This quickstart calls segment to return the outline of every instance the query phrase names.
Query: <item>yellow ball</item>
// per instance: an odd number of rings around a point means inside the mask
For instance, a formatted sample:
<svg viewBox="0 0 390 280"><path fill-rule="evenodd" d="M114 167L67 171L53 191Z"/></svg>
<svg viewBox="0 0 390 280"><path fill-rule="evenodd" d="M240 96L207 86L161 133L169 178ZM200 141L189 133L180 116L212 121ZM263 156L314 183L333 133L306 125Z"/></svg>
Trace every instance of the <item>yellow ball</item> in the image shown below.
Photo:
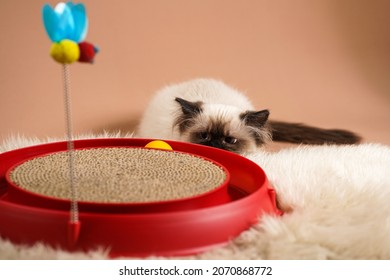
<svg viewBox="0 0 390 280"><path fill-rule="evenodd" d="M65 64L69 64L74 62L78 60L80 56L80 50L78 44L71 40L65 39L57 43L53 43L50 50L50 54L54 60L55 60L60 63Z"/></svg>
<svg viewBox="0 0 390 280"><path fill-rule="evenodd" d="M173 150L171 146L167 143L163 141L159 140L155 140L150 142L146 145L145 144L145 148L164 149L162 150Z"/></svg>

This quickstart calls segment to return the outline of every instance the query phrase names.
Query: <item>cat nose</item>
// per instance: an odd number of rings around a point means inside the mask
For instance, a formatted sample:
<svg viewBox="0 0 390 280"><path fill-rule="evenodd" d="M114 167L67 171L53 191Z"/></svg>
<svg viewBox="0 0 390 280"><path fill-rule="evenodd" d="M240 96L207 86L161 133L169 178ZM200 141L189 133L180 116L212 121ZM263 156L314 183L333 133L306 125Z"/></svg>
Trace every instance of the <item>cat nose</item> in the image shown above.
<svg viewBox="0 0 390 280"><path fill-rule="evenodd" d="M215 147L215 148L224 149L224 147L220 141L216 140L212 140L210 141L206 143L204 143L208 146Z"/></svg>

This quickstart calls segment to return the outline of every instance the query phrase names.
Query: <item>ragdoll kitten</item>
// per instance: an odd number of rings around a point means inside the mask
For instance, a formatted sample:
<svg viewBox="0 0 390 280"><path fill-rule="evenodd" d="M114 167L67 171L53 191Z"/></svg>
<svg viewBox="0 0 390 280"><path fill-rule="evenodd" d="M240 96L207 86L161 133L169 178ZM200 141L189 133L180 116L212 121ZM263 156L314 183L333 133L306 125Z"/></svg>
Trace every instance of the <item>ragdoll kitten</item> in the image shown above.
<svg viewBox="0 0 390 280"><path fill-rule="evenodd" d="M343 130L327 130L299 124L272 121L268 120L269 110L255 110L252 104L243 94L220 81L209 79L197 79L167 87L158 92L151 101L142 118L138 130L138 137L184 141L223 149L238 153L252 152L271 140L295 143L316 144L350 144L358 142L360 138L353 133Z"/></svg>

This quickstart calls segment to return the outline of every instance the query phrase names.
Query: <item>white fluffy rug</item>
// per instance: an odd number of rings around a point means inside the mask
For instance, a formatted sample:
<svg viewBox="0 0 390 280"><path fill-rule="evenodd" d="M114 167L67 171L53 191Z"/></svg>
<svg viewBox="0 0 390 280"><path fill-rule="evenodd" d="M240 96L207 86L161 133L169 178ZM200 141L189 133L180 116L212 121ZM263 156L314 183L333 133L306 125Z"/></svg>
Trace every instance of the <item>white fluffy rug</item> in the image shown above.
<svg viewBox="0 0 390 280"><path fill-rule="evenodd" d="M377 144L363 144L354 146L323 146L315 147L303 146L281 150L273 153L262 151L248 156L265 170L276 191L279 203L286 214L281 217L265 217L255 226L244 232L226 246L189 258L202 259L390 259L390 147ZM107 252L100 250L88 252L70 253L50 248L42 244L37 244L31 247L16 245L0 238L0 259L107 259ZM12 137L0 145L0 153L17 148L50 141ZM94 138L90 134L83 138ZM99 135L98 137L108 137L108 135Z"/></svg>

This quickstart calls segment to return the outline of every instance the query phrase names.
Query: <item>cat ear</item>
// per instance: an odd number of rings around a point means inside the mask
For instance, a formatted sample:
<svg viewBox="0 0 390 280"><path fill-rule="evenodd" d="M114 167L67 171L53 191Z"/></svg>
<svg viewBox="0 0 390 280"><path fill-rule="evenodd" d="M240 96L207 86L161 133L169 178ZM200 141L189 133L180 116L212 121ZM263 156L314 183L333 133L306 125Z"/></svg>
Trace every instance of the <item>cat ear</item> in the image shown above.
<svg viewBox="0 0 390 280"><path fill-rule="evenodd" d="M202 112L202 102L191 102L178 97L174 99L176 100L175 101L179 103L181 107L183 114L187 117L193 117L198 114Z"/></svg>
<svg viewBox="0 0 390 280"><path fill-rule="evenodd" d="M240 118L246 125L254 127L260 127L264 126L268 119L270 112L267 110L263 110L259 111L247 111L241 114L240 113Z"/></svg>

